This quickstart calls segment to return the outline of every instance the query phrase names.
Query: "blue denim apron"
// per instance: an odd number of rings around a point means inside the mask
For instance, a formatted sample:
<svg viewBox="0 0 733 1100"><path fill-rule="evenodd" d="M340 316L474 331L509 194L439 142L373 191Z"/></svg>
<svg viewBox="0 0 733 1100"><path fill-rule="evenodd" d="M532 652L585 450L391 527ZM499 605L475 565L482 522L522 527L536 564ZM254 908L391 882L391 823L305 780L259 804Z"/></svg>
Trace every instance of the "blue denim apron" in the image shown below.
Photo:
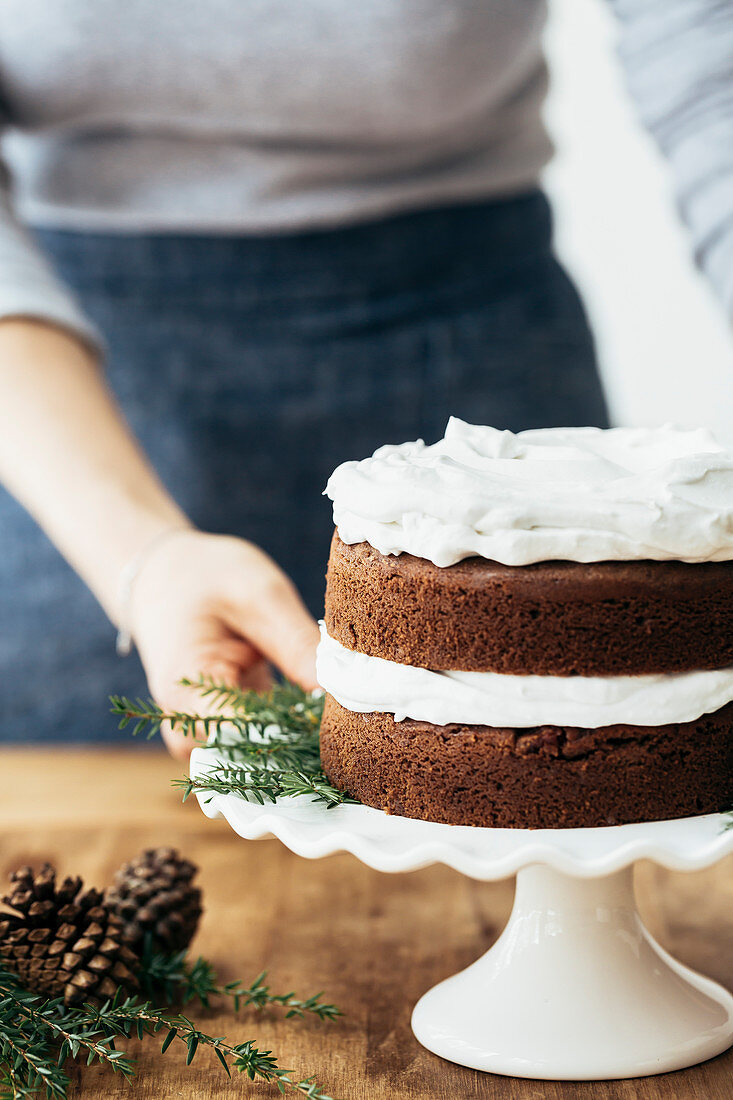
<svg viewBox="0 0 733 1100"><path fill-rule="evenodd" d="M538 192L510 200L411 213L368 225L278 237L127 235L40 231L37 240L108 341L108 379L141 442L173 495L200 528L244 536L265 548L294 579L314 614L320 613L331 521L329 503L321 494L330 471L344 459L365 457L382 443L441 436L449 414L506 429L608 423L591 337L578 295L551 252L551 223L546 199ZM137 657L116 658L113 629L92 597L29 517L6 495L0 493L0 740L32 742L110 742L120 738L106 702L110 693L144 694L147 690Z"/></svg>

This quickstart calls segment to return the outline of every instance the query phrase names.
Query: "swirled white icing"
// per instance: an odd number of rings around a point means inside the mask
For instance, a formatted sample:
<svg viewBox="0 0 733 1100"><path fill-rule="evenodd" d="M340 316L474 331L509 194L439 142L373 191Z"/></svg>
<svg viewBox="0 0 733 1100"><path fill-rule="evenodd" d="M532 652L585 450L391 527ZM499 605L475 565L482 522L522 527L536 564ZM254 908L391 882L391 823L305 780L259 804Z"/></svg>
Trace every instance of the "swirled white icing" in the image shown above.
<svg viewBox="0 0 733 1100"><path fill-rule="evenodd" d="M327 483L326 493L334 503L334 521L344 543L367 542L383 554L410 553L444 567L474 555L517 566L545 560L593 561L606 560L680 560L690 562L733 560L733 455L720 446L708 431L676 428L546 429L512 433L450 419L443 439L430 446L421 441L380 447L371 458L338 466Z"/></svg>
<svg viewBox="0 0 733 1100"><path fill-rule="evenodd" d="M616 723L650 726L691 721L733 701L733 668L654 675L599 677L562 677L471 672L436 672L397 663L347 649L328 635L323 624L317 658L317 682L347 710L364 713L383 712L394 714L396 721L410 718L440 725L455 723L520 728L551 724L595 729Z"/></svg>

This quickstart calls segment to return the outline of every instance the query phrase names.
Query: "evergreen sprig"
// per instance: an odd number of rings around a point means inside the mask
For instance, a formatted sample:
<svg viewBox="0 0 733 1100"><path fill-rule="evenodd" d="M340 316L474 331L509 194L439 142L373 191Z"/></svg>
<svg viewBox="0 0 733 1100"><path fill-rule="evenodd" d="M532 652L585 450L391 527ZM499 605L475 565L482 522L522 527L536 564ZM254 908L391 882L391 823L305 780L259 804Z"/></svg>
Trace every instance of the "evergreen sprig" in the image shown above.
<svg viewBox="0 0 733 1100"><path fill-rule="evenodd" d="M98 1060L128 1078L134 1075L134 1063L125 1052L114 1048L114 1034L108 1034L81 1011L68 1008L60 998L43 998L24 989L15 975L0 964L0 1097L22 1100L44 1094L53 1100L64 1100L70 1080L63 1067L67 1059L85 1058L87 1066Z"/></svg>
<svg viewBox="0 0 733 1100"><path fill-rule="evenodd" d="M166 711L151 700L131 699L121 696L111 696L110 701L113 713L120 718L119 728L123 729L134 723L131 733L134 737L145 731L148 740L158 733L162 724L166 722L186 735L193 738L202 735L208 737L213 733L221 733L226 727L233 727L247 737L247 723L241 724L235 715L190 713L177 711Z"/></svg>
<svg viewBox="0 0 733 1100"><path fill-rule="evenodd" d="M123 696L111 696L112 712L120 718L119 728L124 728L133 723L132 736L145 732L148 738L154 736L165 721L188 737L200 734L221 736L223 745L228 747L231 735L236 732L244 741L257 743L263 740L295 745L303 749L317 749L319 729L323 711L324 699L320 693L308 693L288 681L279 682L265 692L235 688L203 675L194 680L182 679L181 684L196 691L216 708L212 713L166 711L151 700L129 699Z"/></svg>
<svg viewBox="0 0 733 1100"><path fill-rule="evenodd" d="M233 794L263 805L283 797L307 797L329 809L354 800L329 782L322 770L319 749L319 734L324 702L323 694L306 692L288 681L279 682L264 693L232 687L205 676L193 680L185 679L180 683L199 692L215 709L213 713L165 711L152 701L114 696L111 700L113 712L120 718L120 729L132 724L133 735L147 730L148 738L158 732L162 723L168 722L188 736L205 733L208 747L216 749L221 762L196 778L173 780L174 786L182 790L184 802L193 792Z"/></svg>
<svg viewBox="0 0 733 1100"><path fill-rule="evenodd" d="M268 972L264 971L247 986L239 979L222 984L212 963L200 956L193 962L189 962L186 950L173 955L155 953L147 946L144 952L142 971L144 988L151 995L162 992L168 1004L178 1000L185 1005L196 999L205 1009L211 1008L213 998L229 998L237 1012L243 1007L252 1006L260 1010L272 1007L286 1009L285 1018L313 1016L323 1021L332 1021L343 1014L334 1004L321 1002L321 992L305 999L299 998L293 991L282 994L273 993L265 981Z"/></svg>
<svg viewBox="0 0 733 1100"><path fill-rule="evenodd" d="M729 810L724 814L724 818L723 831L733 830L733 810Z"/></svg>
<svg viewBox="0 0 733 1100"><path fill-rule="evenodd" d="M207 676L200 675L196 680L182 679L182 685L192 688L215 705L220 712L225 708L250 726L262 738L275 731L279 737L301 742L309 736L317 741L323 710L325 698L321 692L308 693L288 680L280 681L264 692L234 688Z"/></svg>
<svg viewBox="0 0 733 1100"><path fill-rule="evenodd" d="M266 802L274 803L280 797L308 797L330 809L342 804L354 801L348 794L334 787L321 771L309 773L293 770L282 770L274 768L257 768L245 765L223 764L217 768L212 768L197 778L187 777L171 781L174 786L183 791L183 802L194 792L210 792L212 798L214 794L235 794L262 805Z"/></svg>
<svg viewBox="0 0 733 1100"><path fill-rule="evenodd" d="M200 1029L185 1014L154 1006L153 1001L119 996L99 1007L88 1005L69 1009L60 998L43 998L24 989L15 975L0 964L0 1099L5 1100L29 1100L45 1095L48 1100L65 1100L70 1082L65 1067L66 1062L84 1059L87 1065L99 1061L129 1079L135 1075L135 1060L124 1050L116 1048L116 1041L160 1035L165 1030L161 1050L163 1054L175 1040L187 1047L186 1065L190 1065L200 1047L209 1047L230 1077L233 1070L253 1080L275 1083L281 1092L296 1092L312 1100L331 1100L313 1077L301 1078L279 1065L271 1050L261 1050L252 1040L230 1045L223 1036L212 1036ZM201 959L188 968L181 956L169 965L170 975L180 974L191 995L206 1003L206 998L221 994L261 1007L271 1003L293 1008L286 1015L304 1015L307 1010L329 1020L340 1014L335 1007L320 1004L320 995L303 1002L291 995L273 995L263 983L263 974L248 989L235 982L220 988L213 969Z"/></svg>
<svg viewBox="0 0 733 1100"><path fill-rule="evenodd" d="M110 1037L120 1036L141 1038L158 1035L161 1031L166 1030L160 1053L164 1053L176 1039L187 1046L186 1064L190 1065L200 1047L210 1047L229 1077L232 1069L247 1076L251 1080L259 1079L265 1082L274 1082L282 1093L289 1091L301 1093L311 1100L334 1100L323 1092L314 1077L299 1079L293 1076L293 1070L281 1068L270 1050L260 1050L251 1039L239 1044L228 1044L223 1036L212 1036L201 1030L183 1013L172 1014L154 1006L150 1002L128 997L119 1004L111 1002L98 1009L92 1006L85 1006L84 1011L88 1018Z"/></svg>

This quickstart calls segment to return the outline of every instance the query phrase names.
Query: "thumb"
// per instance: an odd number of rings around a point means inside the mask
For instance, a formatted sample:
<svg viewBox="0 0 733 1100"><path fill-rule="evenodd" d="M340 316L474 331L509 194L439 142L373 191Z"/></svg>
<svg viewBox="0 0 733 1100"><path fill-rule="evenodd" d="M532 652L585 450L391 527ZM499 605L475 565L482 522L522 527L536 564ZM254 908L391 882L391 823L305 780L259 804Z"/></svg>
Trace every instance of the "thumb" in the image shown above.
<svg viewBox="0 0 733 1100"><path fill-rule="evenodd" d="M286 575L273 563L269 563L268 575L256 594L250 593L234 607L234 621L228 623L258 649L261 654L278 667L285 676L309 691L317 687L315 659L319 636L318 626L306 608L295 587Z"/></svg>

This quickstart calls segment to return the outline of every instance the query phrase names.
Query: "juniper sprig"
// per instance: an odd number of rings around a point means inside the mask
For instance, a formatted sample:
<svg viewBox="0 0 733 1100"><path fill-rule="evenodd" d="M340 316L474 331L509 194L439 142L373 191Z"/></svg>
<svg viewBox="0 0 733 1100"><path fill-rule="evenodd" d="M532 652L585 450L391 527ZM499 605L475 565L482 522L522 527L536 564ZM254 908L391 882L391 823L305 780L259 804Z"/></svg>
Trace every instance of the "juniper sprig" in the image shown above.
<svg viewBox="0 0 733 1100"><path fill-rule="evenodd" d="M310 774L294 770L288 771L272 768L254 768L249 766L228 764L208 770L197 778L186 777L172 781L174 786L183 791L183 802L194 792L210 792L211 796L215 794L235 794L262 805L266 802L275 803L279 797L301 797L306 796L330 809L342 804L355 802L348 794L332 786L320 770Z"/></svg>
<svg viewBox="0 0 733 1100"><path fill-rule="evenodd" d="M222 984L211 962L201 957L190 963L184 950L171 956L145 950L143 954L144 987L151 996L163 991L167 1004L179 1000L184 1006L195 999L206 1009L211 1008L213 1001L219 998L228 998L237 1013L241 1008L252 1006L259 1010L270 1008L285 1008L285 1018L313 1016L322 1021L332 1021L343 1014L336 1006L322 1001L320 992L304 999L299 997L292 991L280 994L273 993L270 986L264 983L268 973L264 970L248 986L240 979Z"/></svg>
<svg viewBox="0 0 733 1100"><path fill-rule="evenodd" d="M59 998L45 998L23 989L16 976L0 965L0 1099L5 1100L34 1100L45 1095L48 1100L65 1100L70 1083L65 1063L82 1059L89 1065L99 1061L128 1079L135 1076L135 1061L126 1051L115 1046L131 1038L143 1039L165 1033L160 1053L165 1053L175 1040L186 1045L186 1064L190 1066L199 1048L210 1048L228 1075L238 1072L253 1080L275 1083L281 1092L298 1093L312 1100L332 1100L312 1076L302 1079L280 1066L272 1051L259 1048L252 1039L232 1045L222 1036L210 1036L182 1013L155 1006L150 1000L119 996L98 1007L91 1004L70 1008ZM204 1003L213 995L231 996L236 1006L247 1003L263 1008L269 1003L288 1008L287 1016L302 1016L308 1011L326 1020L340 1015L338 1008L320 1003L320 995L301 1002L294 994L272 995L260 976L249 988L237 983L219 987L214 970L202 959L189 968L181 958L168 966L171 974L181 974L190 998L197 997Z"/></svg>
<svg viewBox="0 0 733 1100"><path fill-rule="evenodd" d="M214 712L206 714L164 711L152 701L132 700L116 696L111 699L113 711L120 719L121 729L133 723L133 735L146 731L149 737L158 732L163 722L169 722L188 736L205 733L208 747L217 750L220 762L195 778L173 780L173 785L182 790L184 802L192 793L234 794L261 805L285 797L307 797L329 809L354 800L329 782L322 770L319 751L319 734L324 702L323 694L306 692L286 680L276 684L265 693L230 687L203 675L195 680L183 680L182 684L196 690L215 707Z"/></svg>
<svg viewBox="0 0 733 1100"><path fill-rule="evenodd" d="M120 729L132 725L133 737L145 731L148 738L154 736L165 721L188 736L195 736L202 732L207 736L220 734L222 746L229 747L231 735L246 742L259 743L263 740L296 745L300 750L317 751L319 729L323 711L324 699L321 693L308 693L288 681L279 682L265 692L233 688L203 675L194 680L182 679L181 684L194 690L214 705L215 711L206 713L166 711L151 700L129 699L123 696L111 696L112 712L118 716Z"/></svg>
<svg viewBox="0 0 733 1100"><path fill-rule="evenodd" d="M44 1094L52 1100L64 1100L70 1080L64 1069L65 1060L83 1057L89 1066L96 1061L107 1064L112 1070L128 1078L134 1076L134 1062L125 1052L115 1049L113 1033L108 1034L89 1018L84 1010L71 1009L65 1006L62 998L45 998L24 989L15 975L0 963L0 1097L24 1100Z"/></svg>
<svg viewBox="0 0 733 1100"><path fill-rule="evenodd" d="M183 1013L173 1014L136 998L127 998L119 1004L109 1003L99 1008L84 1006L90 1020L111 1037L118 1036L144 1038L166 1032L160 1051L164 1054L175 1040L187 1046L186 1065L190 1065L200 1047L211 1048L229 1077L232 1069L245 1075L250 1079L276 1083L281 1092L298 1092L312 1100L334 1100L321 1090L314 1077L299 1079L293 1076L293 1070L281 1068L271 1051L259 1049L251 1039L239 1044L230 1044L221 1036L212 1036L201 1030Z"/></svg>

